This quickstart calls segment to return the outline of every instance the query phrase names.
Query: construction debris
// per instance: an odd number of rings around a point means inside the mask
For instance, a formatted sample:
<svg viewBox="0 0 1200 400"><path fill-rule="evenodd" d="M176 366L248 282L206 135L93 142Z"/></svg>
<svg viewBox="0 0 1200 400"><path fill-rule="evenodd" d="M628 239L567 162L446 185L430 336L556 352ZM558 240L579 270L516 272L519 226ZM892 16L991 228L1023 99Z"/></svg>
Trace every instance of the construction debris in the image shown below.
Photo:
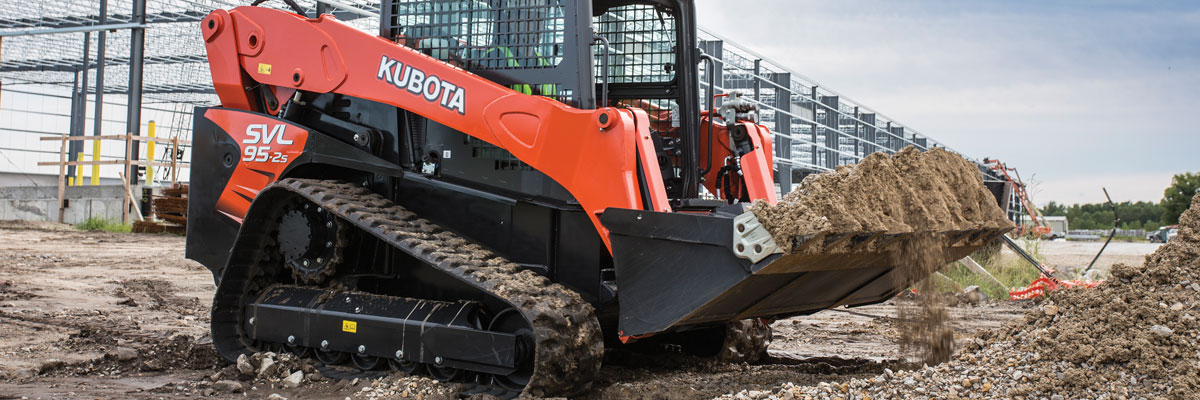
<svg viewBox="0 0 1200 400"><path fill-rule="evenodd" d="M189 186L185 184L177 184L172 187L163 189L162 195L154 196L151 201L152 219L143 221L136 221L133 225L133 232L150 233L164 233L185 234L187 222L188 204L188 194Z"/></svg>

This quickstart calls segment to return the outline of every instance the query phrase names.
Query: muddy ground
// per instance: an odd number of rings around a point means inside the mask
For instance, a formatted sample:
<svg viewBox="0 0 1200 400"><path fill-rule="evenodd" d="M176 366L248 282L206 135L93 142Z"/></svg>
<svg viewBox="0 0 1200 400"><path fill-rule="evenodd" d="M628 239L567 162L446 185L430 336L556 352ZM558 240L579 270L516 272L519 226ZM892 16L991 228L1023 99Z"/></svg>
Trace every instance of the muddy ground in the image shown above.
<svg viewBox="0 0 1200 400"><path fill-rule="evenodd" d="M453 389L421 379L386 378L383 382L326 380L305 383L298 388L283 388L280 383L248 384L241 393L227 393L209 377L227 366L212 352L207 335L209 301L214 288L208 271L183 257L184 238L166 235L83 232L55 224L0 222L0 398L101 398L130 399L195 397L228 398L265 398L275 393L290 399L325 399L399 397L443 398ZM780 386L784 383L811 384L878 375L886 368L898 369L893 303L835 311L775 322L769 359L752 365L717 365L693 359L612 359L604 366L593 390L580 398L649 398L680 399L703 398ZM1030 303L992 302L982 306L963 306L950 308L959 341L1023 316ZM1043 250L1055 244L1042 243Z"/></svg>

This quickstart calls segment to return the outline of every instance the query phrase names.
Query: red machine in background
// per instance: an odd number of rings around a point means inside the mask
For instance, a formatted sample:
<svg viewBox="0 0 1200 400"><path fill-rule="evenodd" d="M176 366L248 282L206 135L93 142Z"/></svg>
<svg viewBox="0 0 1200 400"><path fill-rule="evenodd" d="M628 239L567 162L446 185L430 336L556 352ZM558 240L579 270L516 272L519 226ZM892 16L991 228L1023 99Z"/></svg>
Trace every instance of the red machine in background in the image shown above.
<svg viewBox="0 0 1200 400"><path fill-rule="evenodd" d="M1052 231L1051 227L1043 221L1043 217L1041 213L1033 202L1026 190L1026 185L1021 179L1019 173L1015 168L1010 168L1001 161L994 159L984 159L984 164L989 168L1005 178L1010 183L1015 195L1019 200L1030 219L1033 224L1029 225L1018 223L1014 234L1018 236L1025 236L1044 237L1050 235ZM1008 172L1012 172L1011 176Z"/></svg>

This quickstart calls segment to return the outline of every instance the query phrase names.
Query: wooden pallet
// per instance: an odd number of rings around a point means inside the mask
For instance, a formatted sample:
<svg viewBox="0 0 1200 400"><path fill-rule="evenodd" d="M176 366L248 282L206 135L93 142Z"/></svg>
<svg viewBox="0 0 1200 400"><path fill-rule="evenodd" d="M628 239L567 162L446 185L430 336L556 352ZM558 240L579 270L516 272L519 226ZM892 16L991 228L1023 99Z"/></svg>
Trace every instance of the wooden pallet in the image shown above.
<svg viewBox="0 0 1200 400"><path fill-rule="evenodd" d="M152 197L151 202L152 220L134 222L132 231L137 232L186 234L188 202L188 184L177 184L171 187L162 190L162 195Z"/></svg>

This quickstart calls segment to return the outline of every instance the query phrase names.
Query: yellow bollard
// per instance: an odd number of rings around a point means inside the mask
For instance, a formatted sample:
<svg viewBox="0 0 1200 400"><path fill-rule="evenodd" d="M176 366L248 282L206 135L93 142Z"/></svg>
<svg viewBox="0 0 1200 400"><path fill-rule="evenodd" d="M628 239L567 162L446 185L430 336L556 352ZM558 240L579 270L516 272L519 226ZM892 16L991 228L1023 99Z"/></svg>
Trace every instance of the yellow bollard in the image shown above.
<svg viewBox="0 0 1200 400"><path fill-rule="evenodd" d="M67 176L67 186L74 186L75 184L75 180L73 176L69 176L68 178Z"/></svg>
<svg viewBox="0 0 1200 400"><path fill-rule="evenodd" d="M83 166L79 165L76 169L76 173L75 186L83 186ZM76 159L79 161L83 161L86 160L85 156L85 152L80 151Z"/></svg>
<svg viewBox="0 0 1200 400"><path fill-rule="evenodd" d="M100 181L100 167L97 163L96 165L92 165L91 170L90 184L93 186L98 186ZM92 161L96 162L100 161L101 147L101 140L93 139L93 144Z"/></svg>
<svg viewBox="0 0 1200 400"><path fill-rule="evenodd" d="M155 148L156 142L153 140L149 140L147 147L147 159L150 163L155 161ZM149 185L154 185L154 167L150 165L146 165L146 180ZM156 122L152 120L148 122L148 136L151 138L155 138L156 134Z"/></svg>

